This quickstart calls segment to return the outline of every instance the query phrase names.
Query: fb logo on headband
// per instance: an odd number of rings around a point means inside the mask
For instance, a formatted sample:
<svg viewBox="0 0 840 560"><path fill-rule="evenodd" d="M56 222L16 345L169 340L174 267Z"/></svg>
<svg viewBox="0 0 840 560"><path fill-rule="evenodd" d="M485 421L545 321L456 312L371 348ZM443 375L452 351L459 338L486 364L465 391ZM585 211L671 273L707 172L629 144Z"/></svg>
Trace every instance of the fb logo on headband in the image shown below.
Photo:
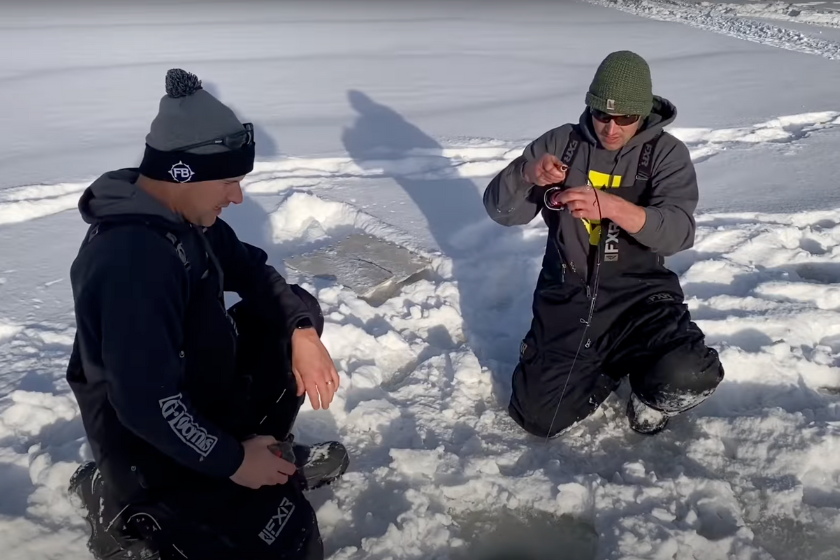
<svg viewBox="0 0 840 560"><path fill-rule="evenodd" d="M170 170L169 173L177 183L178 182L181 183L190 181L194 175L194 173L188 165L180 161L173 165Z"/></svg>

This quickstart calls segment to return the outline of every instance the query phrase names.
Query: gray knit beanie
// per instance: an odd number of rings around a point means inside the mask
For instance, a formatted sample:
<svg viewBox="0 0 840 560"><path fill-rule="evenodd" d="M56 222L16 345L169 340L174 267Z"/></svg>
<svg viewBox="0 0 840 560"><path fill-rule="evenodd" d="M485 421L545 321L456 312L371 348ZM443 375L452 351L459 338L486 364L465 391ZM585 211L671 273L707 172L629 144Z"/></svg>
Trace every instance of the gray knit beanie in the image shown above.
<svg viewBox="0 0 840 560"><path fill-rule="evenodd" d="M158 113L151 124L150 130L146 137L146 150L140 172L155 179L173 182L193 182L229 178L246 174L253 169L254 149L253 136L230 109L203 88L197 76L180 69L171 69L166 73L165 84L166 95L160 100ZM227 136L235 140L227 146L219 143L197 147L184 151L184 147L204 142L223 139Z"/></svg>

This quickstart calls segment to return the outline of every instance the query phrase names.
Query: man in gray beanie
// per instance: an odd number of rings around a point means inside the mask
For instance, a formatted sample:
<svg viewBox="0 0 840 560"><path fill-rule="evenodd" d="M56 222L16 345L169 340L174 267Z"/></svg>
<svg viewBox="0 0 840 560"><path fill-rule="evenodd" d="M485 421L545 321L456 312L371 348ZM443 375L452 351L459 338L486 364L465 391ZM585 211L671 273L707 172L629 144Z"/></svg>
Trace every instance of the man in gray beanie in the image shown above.
<svg viewBox="0 0 840 560"><path fill-rule="evenodd" d="M328 408L339 385L339 376L320 338L325 323L317 300L299 286L290 284L268 263L265 251L240 241L230 226L218 217L225 206L243 202L240 182L253 168L255 144L252 125L241 123L230 109L202 88L197 77L177 68L166 75L166 92L146 139L145 153L139 168L110 171L98 179L82 194L78 208L89 229L70 271L78 329L66 376L78 402L94 460L81 465L72 478L69 491L81 500L92 532L88 545L95 558L264 558L321 559L324 555L316 518L304 492L334 481L345 472L349 461L345 447L335 441L308 446L295 443L290 430L307 393L314 409ZM242 300L230 309L225 308L224 292L236 292Z"/></svg>
<svg viewBox="0 0 840 560"><path fill-rule="evenodd" d="M621 51L608 55L600 65L585 96L586 106L578 122L561 125L541 135L491 181L484 194L485 208L493 220L505 226L523 225L540 213L548 227L547 247L533 302L533 322L520 347L519 361L514 371L509 412L515 422L531 434L553 438L592 414L628 374L632 392L626 409L631 429L650 436L664 429L670 417L695 407L711 395L725 374L715 350L705 345L703 333L690 317L677 276L664 266L664 257L692 247L696 228L693 215L698 199L697 177L686 145L662 129L676 119L676 106L653 93L648 63L636 53Z"/></svg>

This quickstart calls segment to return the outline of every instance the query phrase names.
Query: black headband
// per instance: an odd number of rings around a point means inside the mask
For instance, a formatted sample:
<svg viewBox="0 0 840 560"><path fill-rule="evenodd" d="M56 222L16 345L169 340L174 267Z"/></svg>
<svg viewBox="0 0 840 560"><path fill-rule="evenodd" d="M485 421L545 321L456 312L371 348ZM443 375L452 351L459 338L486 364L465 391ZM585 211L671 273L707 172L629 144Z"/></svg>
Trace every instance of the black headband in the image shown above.
<svg viewBox="0 0 840 560"><path fill-rule="evenodd" d="M139 167L140 173L152 179L169 182L180 183L209 181L232 178L245 175L253 170L255 155L255 143L250 143L237 150L208 154L197 154L183 151L175 152L161 151L146 145L143 159Z"/></svg>

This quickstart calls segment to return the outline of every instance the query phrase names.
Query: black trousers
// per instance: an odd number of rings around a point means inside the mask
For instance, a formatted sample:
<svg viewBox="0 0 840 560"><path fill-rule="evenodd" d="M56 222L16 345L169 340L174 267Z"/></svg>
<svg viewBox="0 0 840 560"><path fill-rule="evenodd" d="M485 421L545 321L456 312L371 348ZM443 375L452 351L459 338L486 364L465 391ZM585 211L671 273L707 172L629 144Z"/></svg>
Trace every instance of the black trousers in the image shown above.
<svg viewBox="0 0 840 560"><path fill-rule="evenodd" d="M155 500L130 507L123 515L128 529L140 535L158 550L162 559L265 559L320 560L324 557L323 546L314 511L302 492L302 483L294 476L286 484L266 487L255 490L240 486L229 480L220 481L197 477L195 481L188 481ZM290 333L279 333L260 319L258 311L243 301L229 309L238 331L237 369L242 392L232 399L240 410L230 415L237 420L229 429L242 438L252 434L271 435L281 441L289 434L304 398L296 396L296 383L290 369ZM320 337L323 330L323 317L316 299L297 285L292 288L310 306L313 321Z"/></svg>
<svg viewBox="0 0 840 560"><path fill-rule="evenodd" d="M593 413L618 386L623 377L628 376L633 391L646 405L669 414L683 412L699 404L709 396L723 379L724 372L716 351L706 346L703 333L691 319L687 306L681 300L680 293L647 293L641 298L629 298L607 286L600 288L593 317L588 328L580 319L588 317L590 303L583 285L559 284L541 274L534 297L532 326L522 343L519 362L514 371L509 414L525 430L540 437L554 436Z"/></svg>

